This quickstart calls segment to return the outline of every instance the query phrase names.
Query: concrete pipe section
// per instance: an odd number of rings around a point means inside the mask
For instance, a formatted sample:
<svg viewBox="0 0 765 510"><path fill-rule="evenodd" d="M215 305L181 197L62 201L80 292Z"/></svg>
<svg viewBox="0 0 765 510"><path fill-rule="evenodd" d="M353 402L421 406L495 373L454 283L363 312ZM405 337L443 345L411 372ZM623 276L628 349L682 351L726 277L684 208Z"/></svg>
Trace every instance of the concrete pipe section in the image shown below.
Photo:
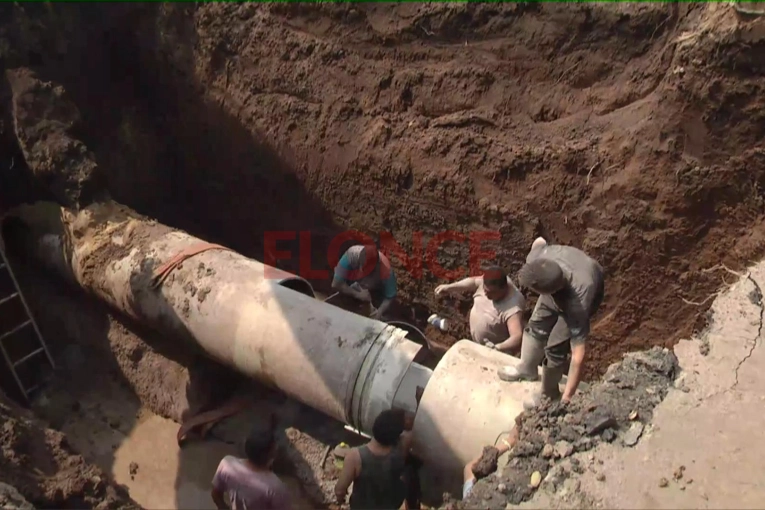
<svg viewBox="0 0 765 510"><path fill-rule="evenodd" d="M461 340L452 346L437 365L422 396L413 428L415 451L424 461L422 477L428 482L423 488L426 498L438 500L443 492L461 495L463 468L471 460L480 454L484 446L497 444L501 437L512 429L515 419L523 410L523 403L538 387L538 383L523 382L510 384L499 380L496 374L498 368L511 364L519 364L520 360L468 340Z"/></svg>
<svg viewBox="0 0 765 510"><path fill-rule="evenodd" d="M411 385L420 379L418 369L408 370L421 346L407 339L405 330L342 310L315 299L307 281L220 247L199 252L178 263L158 284L157 270L183 253L208 244L188 234L151 221L115 203L95 204L75 214L45 202L20 208L13 216L20 221L16 230L29 254L46 266L135 319L158 330L199 345L212 358L240 372L280 390L291 397L361 431L370 434L375 416L393 406L416 411L415 389Z"/></svg>

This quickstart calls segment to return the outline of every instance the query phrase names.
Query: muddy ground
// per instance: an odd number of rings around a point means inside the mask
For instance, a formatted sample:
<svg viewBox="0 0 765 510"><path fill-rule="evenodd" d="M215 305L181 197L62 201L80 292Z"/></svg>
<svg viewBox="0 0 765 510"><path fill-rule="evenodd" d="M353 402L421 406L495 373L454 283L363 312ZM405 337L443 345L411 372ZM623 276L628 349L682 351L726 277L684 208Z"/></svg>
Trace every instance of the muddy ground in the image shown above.
<svg viewBox="0 0 765 510"><path fill-rule="evenodd" d="M0 419L2 430L0 434L0 474L4 485L9 485L18 493L6 488L0 488L0 504L7 509L13 503L23 509L24 500L35 508L140 508L130 498L124 488L115 485L103 471L88 463L72 449L64 435L60 431L49 428L46 424L0 394Z"/></svg>
<svg viewBox="0 0 765 510"><path fill-rule="evenodd" d="M482 249L495 249L498 263L515 272L535 236L582 247L602 263L608 274L606 298L593 328L588 377L601 374L626 351L669 346L702 327L711 297L724 280L710 269L723 262L734 269L762 255L765 159L759 143L763 135L763 21L722 4L555 5L532 3L502 4L237 4L87 5L8 4L0 7L0 54L6 78L0 81L0 212L31 198L46 198L74 208L110 196L142 213L259 259L269 255L266 231L307 232L292 244L293 256L276 264L309 278L325 291L328 277L305 272L330 267L326 249L337 233L350 228L372 235L387 230L410 256L420 234L426 243L441 233L499 232L502 240L485 242ZM161 348L162 341L101 309L92 336L145 403L159 414L176 419L207 398L191 391L196 355ZM469 300L436 301L431 290L444 279L432 262L452 270L469 265L469 243L450 242L406 261L390 246L401 290L402 316L422 322L433 310L453 320L453 338L465 336ZM42 323L71 320L44 304L38 308Z"/></svg>

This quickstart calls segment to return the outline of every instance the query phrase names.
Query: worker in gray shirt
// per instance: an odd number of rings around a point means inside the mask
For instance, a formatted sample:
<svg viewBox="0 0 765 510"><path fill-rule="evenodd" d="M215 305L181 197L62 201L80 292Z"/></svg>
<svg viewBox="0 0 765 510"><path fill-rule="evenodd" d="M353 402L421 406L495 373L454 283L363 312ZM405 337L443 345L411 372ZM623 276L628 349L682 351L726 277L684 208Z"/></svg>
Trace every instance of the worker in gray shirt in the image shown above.
<svg viewBox="0 0 765 510"><path fill-rule="evenodd" d="M537 378L537 368L543 358L541 391L530 401L524 404L527 409L537 406L543 396L555 400L569 401L576 391L582 375L586 350L585 343L590 330L590 321L599 308L604 296L604 277L602 267L584 252L574 247L561 245L548 245L544 239L538 238L534 243L524 265L518 275L519 285L540 295L527 327L522 342L521 363L516 367L508 366L499 370L499 377L504 381L533 380ZM561 396L559 385L571 355L566 388Z"/></svg>

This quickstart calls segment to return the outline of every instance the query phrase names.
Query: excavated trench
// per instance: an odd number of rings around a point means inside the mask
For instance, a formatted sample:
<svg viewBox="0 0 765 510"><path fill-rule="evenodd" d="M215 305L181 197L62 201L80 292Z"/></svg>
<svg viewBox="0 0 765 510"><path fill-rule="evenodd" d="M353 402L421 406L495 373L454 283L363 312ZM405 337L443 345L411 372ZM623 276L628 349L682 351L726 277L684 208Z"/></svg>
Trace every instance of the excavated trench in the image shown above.
<svg viewBox="0 0 765 510"><path fill-rule="evenodd" d="M762 25L716 5L564 6L523 3L504 6L476 5L195 5L3 6L3 122L0 185L0 213L32 199L54 200L73 209L109 197L146 215L261 261L274 254L267 232L283 239L275 247L293 254L275 265L308 278L319 293L328 294L328 247L338 234L352 228L374 236L389 231L411 260L395 255L402 299L396 317L420 326L431 310L453 319L455 337L465 336L469 300L442 302L433 299L433 260L448 271L469 264L469 243L447 240L438 251L423 250L424 271L417 273L417 239L490 230L501 236L480 249L494 249L499 263L516 270L535 235L583 247L603 262L609 276L606 301L594 325L590 377L600 374L625 351L671 344L703 326L705 307L721 282L710 269L721 262L734 268L762 254L764 159L757 144L763 135ZM236 449L250 421L275 411L285 428L281 473L300 484L306 506L327 502L334 467L326 458L326 446L350 439L340 426L307 408L239 378L196 352L133 322L18 258L13 261L32 309L61 369L33 406L35 413L66 434L73 448L127 486L136 502L148 507L201 507L217 458ZM236 392L252 398L252 409L213 430L215 441L176 448L173 424ZM68 505L50 496L69 482L60 480L28 494L39 507ZM428 328L431 339L453 342Z"/></svg>

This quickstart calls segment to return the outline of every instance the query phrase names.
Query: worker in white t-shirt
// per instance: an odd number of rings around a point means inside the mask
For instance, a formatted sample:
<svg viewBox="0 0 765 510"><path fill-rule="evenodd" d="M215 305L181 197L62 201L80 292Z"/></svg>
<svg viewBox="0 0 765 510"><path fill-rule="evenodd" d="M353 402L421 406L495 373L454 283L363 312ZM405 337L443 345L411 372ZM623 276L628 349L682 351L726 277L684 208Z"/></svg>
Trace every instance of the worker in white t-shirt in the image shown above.
<svg viewBox="0 0 765 510"><path fill-rule="evenodd" d="M502 268L494 266L485 270L481 277L469 277L454 283L440 285L434 290L437 296L446 293L469 292L473 293L473 304L469 320L472 340L504 352L514 354L520 351L523 332L522 315L525 305L524 297Z"/></svg>

